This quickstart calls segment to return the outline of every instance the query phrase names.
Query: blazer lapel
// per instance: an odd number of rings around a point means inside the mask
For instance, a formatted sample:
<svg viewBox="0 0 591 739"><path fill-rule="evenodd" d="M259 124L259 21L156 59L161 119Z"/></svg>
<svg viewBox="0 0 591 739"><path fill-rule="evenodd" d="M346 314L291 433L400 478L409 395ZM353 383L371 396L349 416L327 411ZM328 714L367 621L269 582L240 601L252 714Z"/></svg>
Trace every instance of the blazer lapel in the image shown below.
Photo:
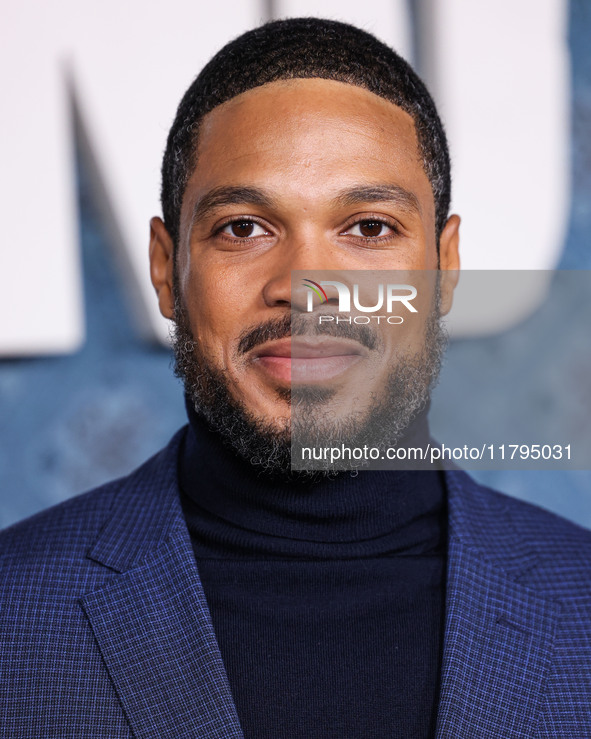
<svg viewBox="0 0 591 739"><path fill-rule="evenodd" d="M179 502L174 467L169 465L171 475L148 474L147 479L158 482L158 490L143 490L141 514L133 490L126 490L121 504L89 556L119 573L112 574L107 585L84 596L82 604L136 739L160 739L171 736L177 739L218 738L242 739L242 733L214 632Z"/></svg>
<svg viewBox="0 0 591 739"><path fill-rule="evenodd" d="M523 574L535 566L536 555L518 546L519 537L507 530L501 511L489 511L487 516L498 515L496 525L513 544L510 557L508 552L503 566L504 539L491 533L491 552L495 552L496 562L482 554L487 547L486 535L479 531L479 546L471 539L470 500L453 480L449 486L450 524L445 632L439 710L436 736L440 739L466 739L490 737L533 737L551 660L555 628L560 608L559 604L545 599L519 581ZM487 525L486 512L478 511L475 517L484 530ZM459 480L470 480L462 475Z"/></svg>

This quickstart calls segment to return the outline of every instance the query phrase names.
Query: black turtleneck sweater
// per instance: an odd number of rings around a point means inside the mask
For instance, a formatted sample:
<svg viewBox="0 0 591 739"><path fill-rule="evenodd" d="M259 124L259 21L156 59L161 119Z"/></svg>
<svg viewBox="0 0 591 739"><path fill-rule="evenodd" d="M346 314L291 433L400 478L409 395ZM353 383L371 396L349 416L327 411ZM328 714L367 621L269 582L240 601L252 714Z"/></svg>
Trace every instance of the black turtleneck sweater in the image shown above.
<svg viewBox="0 0 591 739"><path fill-rule="evenodd" d="M443 629L446 544L444 486L438 472L361 472L314 484L278 484L266 479L221 444L219 437L189 410L190 426L179 460L182 502L203 586L245 739L372 739L430 737L434 735Z"/></svg>

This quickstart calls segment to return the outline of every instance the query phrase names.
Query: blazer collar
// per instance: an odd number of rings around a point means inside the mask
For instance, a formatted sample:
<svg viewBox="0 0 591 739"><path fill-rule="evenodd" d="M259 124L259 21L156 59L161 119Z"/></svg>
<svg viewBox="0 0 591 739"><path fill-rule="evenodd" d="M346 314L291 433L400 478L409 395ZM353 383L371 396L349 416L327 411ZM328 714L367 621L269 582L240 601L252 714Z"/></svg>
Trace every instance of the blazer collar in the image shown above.
<svg viewBox="0 0 591 739"><path fill-rule="evenodd" d="M130 475L119 482L119 489L115 498L111 514L94 545L87 554L88 558L120 573L127 571L164 543L173 531L177 531L183 517L179 502L177 475L177 461L179 449L184 440L187 427L183 427L171 440L169 444Z"/></svg>

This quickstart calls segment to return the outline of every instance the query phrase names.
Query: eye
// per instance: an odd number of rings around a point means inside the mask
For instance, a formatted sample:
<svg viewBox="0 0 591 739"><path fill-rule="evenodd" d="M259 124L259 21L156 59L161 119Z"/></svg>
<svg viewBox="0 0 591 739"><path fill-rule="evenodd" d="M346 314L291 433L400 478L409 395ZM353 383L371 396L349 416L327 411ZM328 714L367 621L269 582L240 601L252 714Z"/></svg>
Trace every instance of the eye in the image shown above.
<svg viewBox="0 0 591 739"><path fill-rule="evenodd" d="M396 231L394 227L383 221L369 218L357 222L348 228L345 233L349 235L361 237L365 239L376 239L380 237L393 235Z"/></svg>
<svg viewBox="0 0 591 739"><path fill-rule="evenodd" d="M218 233L238 239L246 239L269 235L269 233L265 228L255 221L244 218L241 218L227 223L219 229Z"/></svg>

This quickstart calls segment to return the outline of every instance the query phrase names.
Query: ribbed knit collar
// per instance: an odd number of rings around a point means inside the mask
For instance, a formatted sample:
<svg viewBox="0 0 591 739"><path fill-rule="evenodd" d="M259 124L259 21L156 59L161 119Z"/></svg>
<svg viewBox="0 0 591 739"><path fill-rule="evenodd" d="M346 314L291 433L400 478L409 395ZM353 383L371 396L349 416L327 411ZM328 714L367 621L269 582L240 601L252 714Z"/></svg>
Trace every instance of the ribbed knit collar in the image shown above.
<svg viewBox="0 0 591 739"><path fill-rule="evenodd" d="M219 436L187 405L190 423L179 461L179 477L185 513L191 534L203 556L216 557L236 556L329 559L357 558L391 554L417 554L436 549L443 545L445 513L443 481L439 472L379 471L360 471L355 475L343 473L336 478L312 483L279 483L266 477L223 445Z"/></svg>

